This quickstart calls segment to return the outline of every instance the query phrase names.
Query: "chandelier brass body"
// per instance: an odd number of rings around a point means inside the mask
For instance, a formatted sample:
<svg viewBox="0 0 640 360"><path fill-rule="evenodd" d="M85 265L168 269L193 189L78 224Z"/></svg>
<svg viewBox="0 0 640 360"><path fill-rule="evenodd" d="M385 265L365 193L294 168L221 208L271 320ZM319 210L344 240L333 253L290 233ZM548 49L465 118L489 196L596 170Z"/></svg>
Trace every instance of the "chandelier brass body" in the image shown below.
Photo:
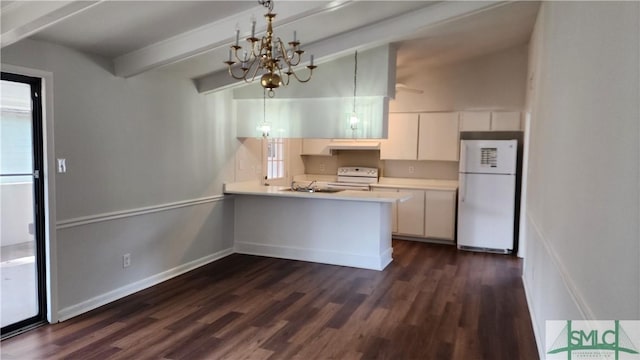
<svg viewBox="0 0 640 360"><path fill-rule="evenodd" d="M305 67L309 70L307 78L300 78L293 68L300 64L304 50L300 50L300 42L296 40L294 31L294 39L287 44L291 47L287 49L285 43L278 37L274 38L272 23L277 14L272 13L273 1L258 0L263 5L269 10L264 16L267 23L266 34L260 39L255 37L255 20L252 24L252 35L245 40L249 43L250 50L239 54L243 48L238 43L239 29L236 34L236 43L230 47L229 59L223 63L228 65L229 74L235 79L242 80L249 83L254 81L257 76L261 73L260 82L262 87L267 89L270 97L274 96L274 89L284 85L288 85L291 77L302 83L308 82L311 78L313 71L317 66L313 65L313 54L310 58L310 64ZM233 67L235 63L240 63L240 73L236 73L238 67Z"/></svg>

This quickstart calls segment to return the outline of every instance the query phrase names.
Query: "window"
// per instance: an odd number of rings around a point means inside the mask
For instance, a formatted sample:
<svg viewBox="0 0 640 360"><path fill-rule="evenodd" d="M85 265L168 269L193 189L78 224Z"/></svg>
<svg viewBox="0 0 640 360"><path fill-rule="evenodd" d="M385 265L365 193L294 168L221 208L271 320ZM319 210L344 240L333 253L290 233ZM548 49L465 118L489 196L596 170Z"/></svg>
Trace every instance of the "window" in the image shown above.
<svg viewBox="0 0 640 360"><path fill-rule="evenodd" d="M268 179L281 179L285 177L284 139L280 138L267 138L267 154L266 158L267 176Z"/></svg>

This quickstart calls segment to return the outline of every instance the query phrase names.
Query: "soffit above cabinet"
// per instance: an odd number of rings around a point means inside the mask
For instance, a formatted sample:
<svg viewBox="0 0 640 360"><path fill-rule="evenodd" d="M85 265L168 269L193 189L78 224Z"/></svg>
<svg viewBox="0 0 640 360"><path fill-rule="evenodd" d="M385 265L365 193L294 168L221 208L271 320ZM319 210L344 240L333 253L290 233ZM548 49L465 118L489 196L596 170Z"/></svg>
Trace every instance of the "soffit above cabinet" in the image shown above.
<svg viewBox="0 0 640 360"><path fill-rule="evenodd" d="M300 83L292 79L289 85L274 89L276 99L314 98L353 98L354 86L354 60L355 49L347 55L320 65L314 71L311 80L306 83ZM395 97L396 61L396 51L393 45L384 45L369 50L358 52L357 80L356 84L357 96L372 96ZM259 84L259 78L252 83L233 89L234 99L263 99L263 89ZM306 69L301 69L302 74L306 74Z"/></svg>

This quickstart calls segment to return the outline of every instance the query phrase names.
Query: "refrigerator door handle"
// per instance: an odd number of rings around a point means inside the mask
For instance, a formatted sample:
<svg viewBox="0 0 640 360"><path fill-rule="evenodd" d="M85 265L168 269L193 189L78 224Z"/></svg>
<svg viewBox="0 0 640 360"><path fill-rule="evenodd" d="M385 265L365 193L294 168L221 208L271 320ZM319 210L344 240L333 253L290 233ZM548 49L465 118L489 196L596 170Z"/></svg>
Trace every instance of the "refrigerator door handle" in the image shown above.
<svg viewBox="0 0 640 360"><path fill-rule="evenodd" d="M461 143L461 150L459 166L459 172L466 171L466 158L468 155L468 146L465 141L466 140L462 140Z"/></svg>
<svg viewBox="0 0 640 360"><path fill-rule="evenodd" d="M464 173L460 173L460 183L459 185L462 192L460 196L461 198L461 202L463 202L465 201L466 191L465 180L466 174Z"/></svg>

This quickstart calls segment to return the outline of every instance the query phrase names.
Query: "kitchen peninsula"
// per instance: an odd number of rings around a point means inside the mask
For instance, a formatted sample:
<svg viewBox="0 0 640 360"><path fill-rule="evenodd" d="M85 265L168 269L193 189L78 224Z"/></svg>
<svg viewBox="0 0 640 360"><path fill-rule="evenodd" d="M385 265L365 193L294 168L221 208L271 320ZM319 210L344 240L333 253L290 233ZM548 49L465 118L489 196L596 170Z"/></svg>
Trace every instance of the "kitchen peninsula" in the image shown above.
<svg viewBox="0 0 640 360"><path fill-rule="evenodd" d="M392 204L409 199L411 194L399 192L374 192L349 190L327 193L320 192L314 193L290 191L288 187L262 185L256 182L225 184L224 193L235 195L234 237L235 251L240 253L307 261L377 270L383 270L392 260L391 234L392 230L391 216Z"/></svg>

